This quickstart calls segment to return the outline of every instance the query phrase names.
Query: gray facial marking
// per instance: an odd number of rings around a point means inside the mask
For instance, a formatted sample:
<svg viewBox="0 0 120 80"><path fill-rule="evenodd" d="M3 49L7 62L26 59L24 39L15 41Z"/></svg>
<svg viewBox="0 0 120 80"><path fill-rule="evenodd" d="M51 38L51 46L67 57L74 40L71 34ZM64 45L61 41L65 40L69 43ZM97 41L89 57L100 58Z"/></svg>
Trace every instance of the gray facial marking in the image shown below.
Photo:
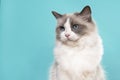
<svg viewBox="0 0 120 80"><path fill-rule="evenodd" d="M62 31L61 32L61 27L64 27L64 25L67 19L66 15L63 15L62 17L57 20L57 21L56 34L56 38L59 39L60 39L60 35Z"/></svg>
<svg viewBox="0 0 120 80"><path fill-rule="evenodd" d="M87 26L85 24L81 23L83 21L79 21L82 19L80 19L75 15L74 14L71 16L70 17L71 23L70 21L71 25L71 30L75 33L81 36L85 34L86 32Z"/></svg>

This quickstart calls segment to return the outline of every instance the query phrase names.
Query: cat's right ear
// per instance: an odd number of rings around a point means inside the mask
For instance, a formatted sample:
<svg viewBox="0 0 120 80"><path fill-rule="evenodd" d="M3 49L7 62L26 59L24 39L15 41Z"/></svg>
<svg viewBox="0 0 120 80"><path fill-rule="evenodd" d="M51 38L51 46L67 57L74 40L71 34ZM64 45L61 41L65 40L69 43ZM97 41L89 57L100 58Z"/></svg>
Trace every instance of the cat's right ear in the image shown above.
<svg viewBox="0 0 120 80"><path fill-rule="evenodd" d="M58 12L52 11L52 13L55 17L57 19L62 17L64 15L59 14Z"/></svg>

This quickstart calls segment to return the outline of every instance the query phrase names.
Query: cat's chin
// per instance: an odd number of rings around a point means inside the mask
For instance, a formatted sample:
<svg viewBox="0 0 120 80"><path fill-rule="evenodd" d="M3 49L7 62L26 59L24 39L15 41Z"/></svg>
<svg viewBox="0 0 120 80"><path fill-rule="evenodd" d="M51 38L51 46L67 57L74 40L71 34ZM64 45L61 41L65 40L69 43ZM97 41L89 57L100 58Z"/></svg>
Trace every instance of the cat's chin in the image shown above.
<svg viewBox="0 0 120 80"><path fill-rule="evenodd" d="M79 38L75 39L68 38L67 41L76 42L80 39Z"/></svg>
<svg viewBox="0 0 120 80"><path fill-rule="evenodd" d="M65 41L61 41L63 44L69 46L74 47L79 45L79 41L78 43L79 39L74 40L68 39Z"/></svg>

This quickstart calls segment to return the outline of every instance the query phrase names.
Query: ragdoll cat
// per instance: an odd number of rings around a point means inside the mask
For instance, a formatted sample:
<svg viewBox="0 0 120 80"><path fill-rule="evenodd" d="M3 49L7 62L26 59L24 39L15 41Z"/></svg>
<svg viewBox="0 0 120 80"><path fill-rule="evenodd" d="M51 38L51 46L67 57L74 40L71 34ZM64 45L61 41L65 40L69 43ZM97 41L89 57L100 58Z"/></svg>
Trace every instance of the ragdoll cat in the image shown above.
<svg viewBox="0 0 120 80"><path fill-rule="evenodd" d="M98 33L96 25L92 18L91 14L91 10L89 6L85 6L82 11L71 14L60 14L54 11L52 11L53 14L57 20L56 35L56 42L54 50L54 55L55 59L54 63L51 68L50 73L50 80L105 80L105 77L103 68L101 66L101 61L103 53L103 50L102 41Z"/></svg>

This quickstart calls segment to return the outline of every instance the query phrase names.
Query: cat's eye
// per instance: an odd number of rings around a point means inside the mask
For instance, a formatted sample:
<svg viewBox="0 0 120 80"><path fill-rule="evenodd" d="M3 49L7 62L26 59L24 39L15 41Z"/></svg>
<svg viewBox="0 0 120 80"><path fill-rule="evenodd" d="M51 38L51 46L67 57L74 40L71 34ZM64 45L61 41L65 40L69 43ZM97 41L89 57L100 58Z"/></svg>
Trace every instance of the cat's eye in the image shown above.
<svg viewBox="0 0 120 80"><path fill-rule="evenodd" d="M77 30L79 27L79 25L77 24L75 24L71 27L75 30Z"/></svg>
<svg viewBox="0 0 120 80"><path fill-rule="evenodd" d="M64 31L66 29L62 26L58 27L60 28L60 31Z"/></svg>

